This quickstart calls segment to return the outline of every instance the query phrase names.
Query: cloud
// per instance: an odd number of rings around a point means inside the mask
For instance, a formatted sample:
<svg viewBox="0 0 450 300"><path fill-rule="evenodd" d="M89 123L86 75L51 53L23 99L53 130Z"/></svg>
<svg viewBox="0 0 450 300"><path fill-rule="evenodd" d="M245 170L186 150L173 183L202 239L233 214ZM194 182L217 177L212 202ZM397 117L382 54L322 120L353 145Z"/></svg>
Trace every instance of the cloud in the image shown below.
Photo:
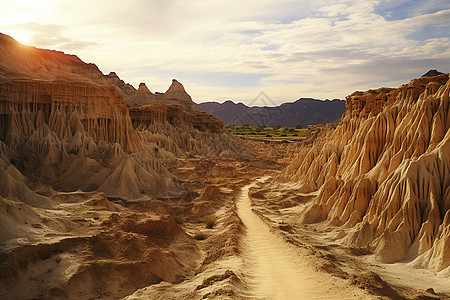
<svg viewBox="0 0 450 300"><path fill-rule="evenodd" d="M189 1L173 0L169 1L143 0L124 1L115 3L103 0L93 2L84 0L68 2L42 0L41 6L29 7L20 12L21 1L5 3L4 13L0 12L0 27L11 26L30 32L34 45L46 48L55 48L77 54L85 61L94 62L105 72L115 71L126 81L136 86L144 80L155 91L165 91L173 78L177 77L197 101L236 99L240 101L251 100L263 90L276 101L294 100L301 97L342 98L356 89L361 90L385 85L394 86L424 73L429 69L438 69L445 72L450 72L450 5L445 1L389 1L338 0L333 2L322 0L240 1L197 0ZM22 22L13 22L9 15Z"/></svg>
<svg viewBox="0 0 450 300"><path fill-rule="evenodd" d="M28 32L29 34L26 39L26 44L33 45L45 45L46 48L58 49L62 49L71 51L75 51L87 48L93 46L98 45L98 42L81 41L73 40L66 36L67 28L63 26L55 24L42 24L31 22L27 23L17 24L6 26L7 29L11 29L13 32L13 38L14 36L14 32Z"/></svg>

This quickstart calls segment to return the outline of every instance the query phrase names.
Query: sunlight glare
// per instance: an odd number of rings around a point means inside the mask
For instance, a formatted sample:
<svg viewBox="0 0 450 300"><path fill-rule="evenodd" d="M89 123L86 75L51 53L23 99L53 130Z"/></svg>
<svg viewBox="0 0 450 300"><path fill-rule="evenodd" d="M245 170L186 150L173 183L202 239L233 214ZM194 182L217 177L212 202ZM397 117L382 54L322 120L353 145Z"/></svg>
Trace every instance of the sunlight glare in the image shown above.
<svg viewBox="0 0 450 300"><path fill-rule="evenodd" d="M26 30L20 29L16 29L18 30L10 30L6 32L5 33L9 35L15 39L17 41L23 45L32 45L32 33Z"/></svg>

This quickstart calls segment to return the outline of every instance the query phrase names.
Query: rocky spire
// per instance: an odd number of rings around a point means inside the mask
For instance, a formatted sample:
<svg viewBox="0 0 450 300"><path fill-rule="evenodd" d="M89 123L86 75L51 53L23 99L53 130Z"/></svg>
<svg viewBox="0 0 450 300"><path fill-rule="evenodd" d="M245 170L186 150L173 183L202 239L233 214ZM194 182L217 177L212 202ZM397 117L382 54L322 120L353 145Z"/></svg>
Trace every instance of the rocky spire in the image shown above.
<svg viewBox="0 0 450 300"><path fill-rule="evenodd" d="M164 94L167 99L171 99L178 100L180 103L186 110L191 111L195 110L193 101L189 94L185 90L183 85L175 79L173 79L172 82L171 86L169 88Z"/></svg>
<svg viewBox="0 0 450 300"><path fill-rule="evenodd" d="M187 94L185 90L183 85L178 81L176 79L172 79L172 83L171 85L166 92L167 95L167 93L176 92L183 92Z"/></svg>
<svg viewBox="0 0 450 300"><path fill-rule="evenodd" d="M107 75L105 76L109 77L114 78L119 78L117 74L113 71L112 71Z"/></svg>
<svg viewBox="0 0 450 300"><path fill-rule="evenodd" d="M150 93L151 95L151 91L148 88L145 83L141 83L140 82L139 87L137 91L139 93L147 93L145 94Z"/></svg>
<svg viewBox="0 0 450 300"><path fill-rule="evenodd" d="M428 72L421 76L422 77L432 77L444 74L445 73L440 72L436 70L429 70Z"/></svg>

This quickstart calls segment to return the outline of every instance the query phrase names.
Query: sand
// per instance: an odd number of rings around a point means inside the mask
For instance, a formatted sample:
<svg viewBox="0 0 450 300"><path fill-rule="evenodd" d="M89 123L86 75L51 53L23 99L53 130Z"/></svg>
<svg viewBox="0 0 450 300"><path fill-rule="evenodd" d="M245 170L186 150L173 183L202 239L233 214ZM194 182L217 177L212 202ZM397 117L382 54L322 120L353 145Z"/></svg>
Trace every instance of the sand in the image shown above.
<svg viewBox="0 0 450 300"><path fill-rule="evenodd" d="M251 203L248 192L253 183L243 188L237 202L238 214L246 228L245 234L242 238L242 251L246 264L244 273L247 277L243 280L249 287L248 291L244 292L245 296L255 299L369 299L374 298L366 294L362 290L350 285L342 280L325 273L317 271L314 266L314 262L304 254L300 248L292 246L271 230L252 210Z"/></svg>
<svg viewBox="0 0 450 300"><path fill-rule="evenodd" d="M450 82L448 74L414 80L396 89L381 89L354 93L347 98L347 110L338 124L311 127L308 138L294 143L247 141L218 130L206 115L185 113L175 108L167 119L158 114L167 110L145 110L147 117L128 107L123 97L135 91L114 74L105 77L94 64L87 64L71 54L22 46L11 38L0 34L0 299L190 299L431 299L450 299L450 126ZM189 112L194 103L180 83L175 81L164 95L165 100L174 100ZM255 178L272 175L273 181L257 184ZM206 226L205 219L214 220L213 226ZM141 92L150 93L143 85Z"/></svg>

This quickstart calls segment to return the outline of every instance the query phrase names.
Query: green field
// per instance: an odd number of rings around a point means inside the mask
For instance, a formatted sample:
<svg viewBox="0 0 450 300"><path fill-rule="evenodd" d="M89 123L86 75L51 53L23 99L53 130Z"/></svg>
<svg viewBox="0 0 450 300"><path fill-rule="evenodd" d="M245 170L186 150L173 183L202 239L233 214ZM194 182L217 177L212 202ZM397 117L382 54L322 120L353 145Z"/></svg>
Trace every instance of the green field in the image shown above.
<svg viewBox="0 0 450 300"><path fill-rule="evenodd" d="M232 134L259 137L303 137L308 135L308 129L283 127L279 126L270 127L254 126L250 126L246 124L240 126L236 126L232 125L226 126L227 130Z"/></svg>

